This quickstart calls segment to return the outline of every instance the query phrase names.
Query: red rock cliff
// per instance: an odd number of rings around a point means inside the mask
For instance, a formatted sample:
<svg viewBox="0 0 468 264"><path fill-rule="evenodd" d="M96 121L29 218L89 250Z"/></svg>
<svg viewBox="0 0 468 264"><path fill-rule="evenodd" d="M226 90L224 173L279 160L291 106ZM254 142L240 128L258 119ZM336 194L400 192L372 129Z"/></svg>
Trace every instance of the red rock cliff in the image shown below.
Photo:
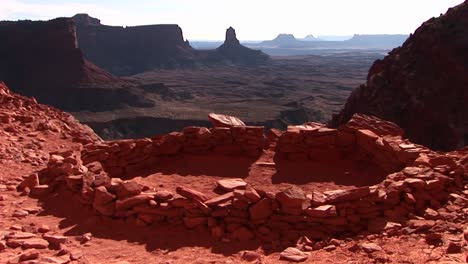
<svg viewBox="0 0 468 264"><path fill-rule="evenodd" d="M93 62L100 67L118 75L128 75L142 72L156 68L165 67L172 67L190 65L195 52L188 43L184 42L182 31L180 27L176 25L152 25L128 27L110 26L103 25L96 19L84 14L80 14L73 17L77 27L77 32L79 47L84 51L86 58Z"/></svg>
<svg viewBox="0 0 468 264"><path fill-rule="evenodd" d="M462 4L449 10L446 14L437 18L433 18L424 23L401 47L395 49L382 60L377 60L371 68L368 75L367 83L355 89L349 98L343 110L333 118L332 125L337 126L344 124L356 113L369 114L398 123L405 131L405 135L413 141L438 150L452 150L468 144L468 4L468 0Z"/></svg>
<svg viewBox="0 0 468 264"><path fill-rule="evenodd" d="M0 75L0 81L4 81L13 91L29 96L35 96L39 101L71 111L80 109L95 110L100 107L112 108L122 103L139 103L137 102L129 102L130 92L120 88L132 86L128 82L117 78L88 61L84 59L82 51L78 48L74 23L71 19L59 18L48 21L6 21L0 22Z"/></svg>

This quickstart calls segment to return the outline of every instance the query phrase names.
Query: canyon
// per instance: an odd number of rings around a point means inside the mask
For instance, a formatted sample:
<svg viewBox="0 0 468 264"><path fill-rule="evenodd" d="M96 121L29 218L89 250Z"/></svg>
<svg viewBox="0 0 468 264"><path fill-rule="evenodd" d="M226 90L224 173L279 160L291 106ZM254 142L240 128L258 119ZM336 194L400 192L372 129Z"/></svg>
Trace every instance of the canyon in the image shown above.
<svg viewBox="0 0 468 264"><path fill-rule="evenodd" d="M242 45L232 27L227 28L224 44L212 50L195 50L183 38L181 29L176 25L155 25L132 27L105 26L97 19L84 14L47 21L0 21L0 36L6 36L0 47L0 80L0 129L0 259L6 263L258 263L462 263L468 261L468 152L466 131L468 72L467 56L468 0L439 17L428 20L399 47L385 55L377 50L341 51L328 54L275 57ZM130 56L114 56L126 49L138 49ZM160 47L156 50L138 47L148 42ZM355 36L353 42L367 41L367 37Z"/></svg>

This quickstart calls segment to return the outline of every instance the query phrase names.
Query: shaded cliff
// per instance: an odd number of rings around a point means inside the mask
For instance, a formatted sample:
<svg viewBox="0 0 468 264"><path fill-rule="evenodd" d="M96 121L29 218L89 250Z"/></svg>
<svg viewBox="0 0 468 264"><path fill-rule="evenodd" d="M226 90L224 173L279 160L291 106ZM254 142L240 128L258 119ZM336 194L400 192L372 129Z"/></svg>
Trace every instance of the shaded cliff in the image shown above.
<svg viewBox="0 0 468 264"><path fill-rule="evenodd" d="M84 59L82 51L77 47L76 34L75 28L72 20L65 18L60 18L48 21L20 21L16 22L8 21L0 22L0 59L0 77L13 91L29 96L34 96L42 102L59 107L66 110L102 110L115 108L123 104L129 104L137 106L151 105L151 103L137 98L129 91L120 88L133 87L132 83L117 78L88 61Z"/></svg>
<svg viewBox="0 0 468 264"><path fill-rule="evenodd" d="M446 14L437 18L433 18L422 24L408 40L399 48L395 49L382 60L377 60L371 68L367 78L367 83L355 89L349 98L343 110L333 118L332 125L338 126L346 123L354 113L362 113L372 115L398 123L406 132L406 136L415 142L440 150L451 150L468 144L468 10L468 0L462 4L449 10Z"/></svg>
<svg viewBox="0 0 468 264"><path fill-rule="evenodd" d="M180 27L176 25L151 25L127 27L113 26L108 26L100 24L99 20L91 17L85 14L78 14L72 18L76 24L78 43L79 47L84 51L86 58L93 62L100 67L116 75L130 75L158 68L171 68L183 66L189 66L193 64L194 58L196 52L188 43L184 41L182 31Z"/></svg>

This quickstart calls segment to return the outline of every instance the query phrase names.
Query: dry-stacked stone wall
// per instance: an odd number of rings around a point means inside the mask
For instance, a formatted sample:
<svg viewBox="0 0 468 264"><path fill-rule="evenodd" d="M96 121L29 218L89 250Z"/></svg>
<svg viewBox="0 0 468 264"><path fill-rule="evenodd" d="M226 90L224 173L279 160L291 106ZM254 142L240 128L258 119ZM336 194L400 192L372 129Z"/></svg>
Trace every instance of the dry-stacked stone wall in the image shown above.
<svg viewBox="0 0 468 264"><path fill-rule="evenodd" d="M81 157L84 163L100 162L107 173L112 177L132 176L138 173L152 168L159 161L161 157L169 157L184 154L207 154L211 153L221 155L238 155L255 158L261 154L266 142L264 134L264 128L257 126L237 126L229 128L219 127L210 129L203 127L187 127L181 132L175 132L165 135L142 139L112 141L99 144L87 145L82 152Z"/></svg>
<svg viewBox="0 0 468 264"><path fill-rule="evenodd" d="M393 123L362 115L355 115L353 119L347 124L337 129L328 128L320 124L310 123L312 124L297 126L290 126L282 135L279 139L276 154L276 160L305 161L303 160L320 161L336 161L342 159L346 159L367 160L378 165L388 172L398 171L411 164L418 158L420 154L429 151L424 148L411 143L402 139L403 131Z"/></svg>
<svg viewBox="0 0 468 264"><path fill-rule="evenodd" d="M387 127L388 123L365 116L356 116L348 125L335 131L322 127L289 130L280 137L277 154L289 159L315 159L314 151L324 150L348 155L357 149L377 162L388 162L391 169L400 169L389 174L384 181L376 185L343 190L305 192L299 187L293 187L276 193L268 192L242 184L224 185L224 194L213 196L184 187L178 187L175 192L168 191L155 191L132 180L121 180L118 175L131 174L135 167L151 164L161 156L177 155L185 152L193 154L214 153L234 155L257 155L264 145L263 128L251 127L217 128L187 128L181 133L174 133L150 139L116 141L86 146L81 153L68 152L52 154L48 167L25 181L23 188L37 181L37 186L32 187L37 194L52 191L64 186L78 197L81 202L94 208L97 214L114 218L133 219L137 224L156 225L166 223L183 225L189 228L206 227L217 238L240 240L258 239L265 242L278 241L285 244L294 243L299 236L305 235L312 239L320 239L339 234L350 234L365 231L377 232L401 227L409 217L419 216L431 220L443 219L444 215L436 211L450 199L457 199L456 192L460 190L462 178L467 176L466 165L452 155L434 152L403 140L395 127L389 132L378 128ZM419 229L423 224L413 220L412 225ZM381 122L376 128L372 126Z"/></svg>

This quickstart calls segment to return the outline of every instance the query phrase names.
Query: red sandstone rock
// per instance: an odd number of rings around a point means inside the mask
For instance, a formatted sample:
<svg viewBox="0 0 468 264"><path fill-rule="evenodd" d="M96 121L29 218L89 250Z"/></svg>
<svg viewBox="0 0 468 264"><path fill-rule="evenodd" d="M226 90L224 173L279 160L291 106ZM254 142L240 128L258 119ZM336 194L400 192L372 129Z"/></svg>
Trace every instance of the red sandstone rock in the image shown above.
<svg viewBox="0 0 468 264"><path fill-rule="evenodd" d="M184 223L186 227L190 228L194 228L198 226L206 224L207 220L207 218L205 217L184 217Z"/></svg>
<svg viewBox="0 0 468 264"><path fill-rule="evenodd" d="M336 207L333 205L324 205L314 208L309 208L305 210L305 213L310 216L313 217L321 218L322 217L328 217L337 216L337 214Z"/></svg>
<svg viewBox="0 0 468 264"><path fill-rule="evenodd" d="M203 202L209 199L210 198L206 195L200 192L184 187L177 187L176 190L176 192L180 195L189 199L201 201Z"/></svg>
<svg viewBox="0 0 468 264"><path fill-rule="evenodd" d="M382 249L381 247L374 243L362 243L359 245L362 250L367 253L372 253L376 251L381 251Z"/></svg>
<svg viewBox="0 0 468 264"><path fill-rule="evenodd" d="M167 191L157 191L155 194L155 199L158 200L162 201L166 201L170 200L173 196L173 194L171 192Z"/></svg>
<svg viewBox="0 0 468 264"><path fill-rule="evenodd" d="M234 193L232 192L228 192L230 193L227 193L205 201L204 204L209 205L207 206L212 206L227 202L228 201L232 200L234 196Z"/></svg>
<svg viewBox="0 0 468 264"><path fill-rule="evenodd" d="M22 242L22 247L25 249L35 248L36 249L44 249L48 247L49 246L49 242L47 240L39 238L29 238L31 239L27 239Z"/></svg>
<svg viewBox="0 0 468 264"><path fill-rule="evenodd" d="M134 206L141 204L147 203L148 201L153 199L154 197L153 195L145 194L141 194L139 195L133 196L126 198L122 200L117 200L115 205L115 209L118 210L126 210Z"/></svg>
<svg viewBox="0 0 468 264"><path fill-rule="evenodd" d="M295 262L302 262L308 259L309 255L308 253L303 252L296 248L290 247L280 253L280 259Z"/></svg>
<svg viewBox="0 0 468 264"><path fill-rule="evenodd" d="M302 189L296 186L294 186L282 192L280 192L276 194L276 198L280 203L282 207L289 208L298 209L302 210L306 208L310 205L309 201L308 201L304 192Z"/></svg>
<svg viewBox="0 0 468 264"><path fill-rule="evenodd" d="M267 198L263 198L263 199L253 205L249 208L250 218L253 220L263 219L267 218L274 213L272 207L271 200Z"/></svg>
<svg viewBox="0 0 468 264"><path fill-rule="evenodd" d="M223 115L212 113L211 112L208 116L211 123L212 123L213 127L226 127L241 126L245 126L245 123L243 122L239 119L233 116Z"/></svg>
<svg viewBox="0 0 468 264"><path fill-rule="evenodd" d="M405 131L405 135L416 143L425 145L437 150L449 150L461 147L465 144L468 127L464 120L468 114L468 98L465 91L468 80L468 67L465 63L468 59L468 52L466 48L468 41L464 36L468 33L468 19L467 15L468 3L464 2L458 6L450 9L446 14L436 18L432 18L421 25L408 39L402 46L393 50L382 60L377 60L369 71L366 84L359 87L354 90L340 114L335 116L332 123L337 126L346 123L354 113L362 113L376 116L399 124Z"/></svg>
<svg viewBox="0 0 468 264"><path fill-rule="evenodd" d="M232 238L236 240L242 241L246 241L251 240L255 237L254 233L247 228L242 226L234 231L231 235Z"/></svg>
<svg viewBox="0 0 468 264"><path fill-rule="evenodd" d="M25 261L38 259L40 255L40 252L34 249L33 250L29 250L25 252L20 255L18 260L21 262L25 262Z"/></svg>
<svg viewBox="0 0 468 264"><path fill-rule="evenodd" d="M18 187L19 190L23 190L27 187L31 189L39 185L40 184L39 181L38 175L39 174L35 173L27 177Z"/></svg>
<svg viewBox="0 0 468 264"><path fill-rule="evenodd" d="M235 189L242 189L246 187L247 185L247 184L243 179L239 178L232 178L230 179L225 179L217 181L217 186L227 191L232 191Z"/></svg>
<svg viewBox="0 0 468 264"><path fill-rule="evenodd" d="M338 202L351 201L358 200L366 196L370 193L370 191L369 187L362 187L353 189L345 190L340 190L330 191L324 192L325 196L326 203L334 203Z"/></svg>
<svg viewBox="0 0 468 264"><path fill-rule="evenodd" d="M121 199L128 197L137 195L141 193L143 188L144 187L134 181L127 181L122 183L116 187L115 191L118 198Z"/></svg>

